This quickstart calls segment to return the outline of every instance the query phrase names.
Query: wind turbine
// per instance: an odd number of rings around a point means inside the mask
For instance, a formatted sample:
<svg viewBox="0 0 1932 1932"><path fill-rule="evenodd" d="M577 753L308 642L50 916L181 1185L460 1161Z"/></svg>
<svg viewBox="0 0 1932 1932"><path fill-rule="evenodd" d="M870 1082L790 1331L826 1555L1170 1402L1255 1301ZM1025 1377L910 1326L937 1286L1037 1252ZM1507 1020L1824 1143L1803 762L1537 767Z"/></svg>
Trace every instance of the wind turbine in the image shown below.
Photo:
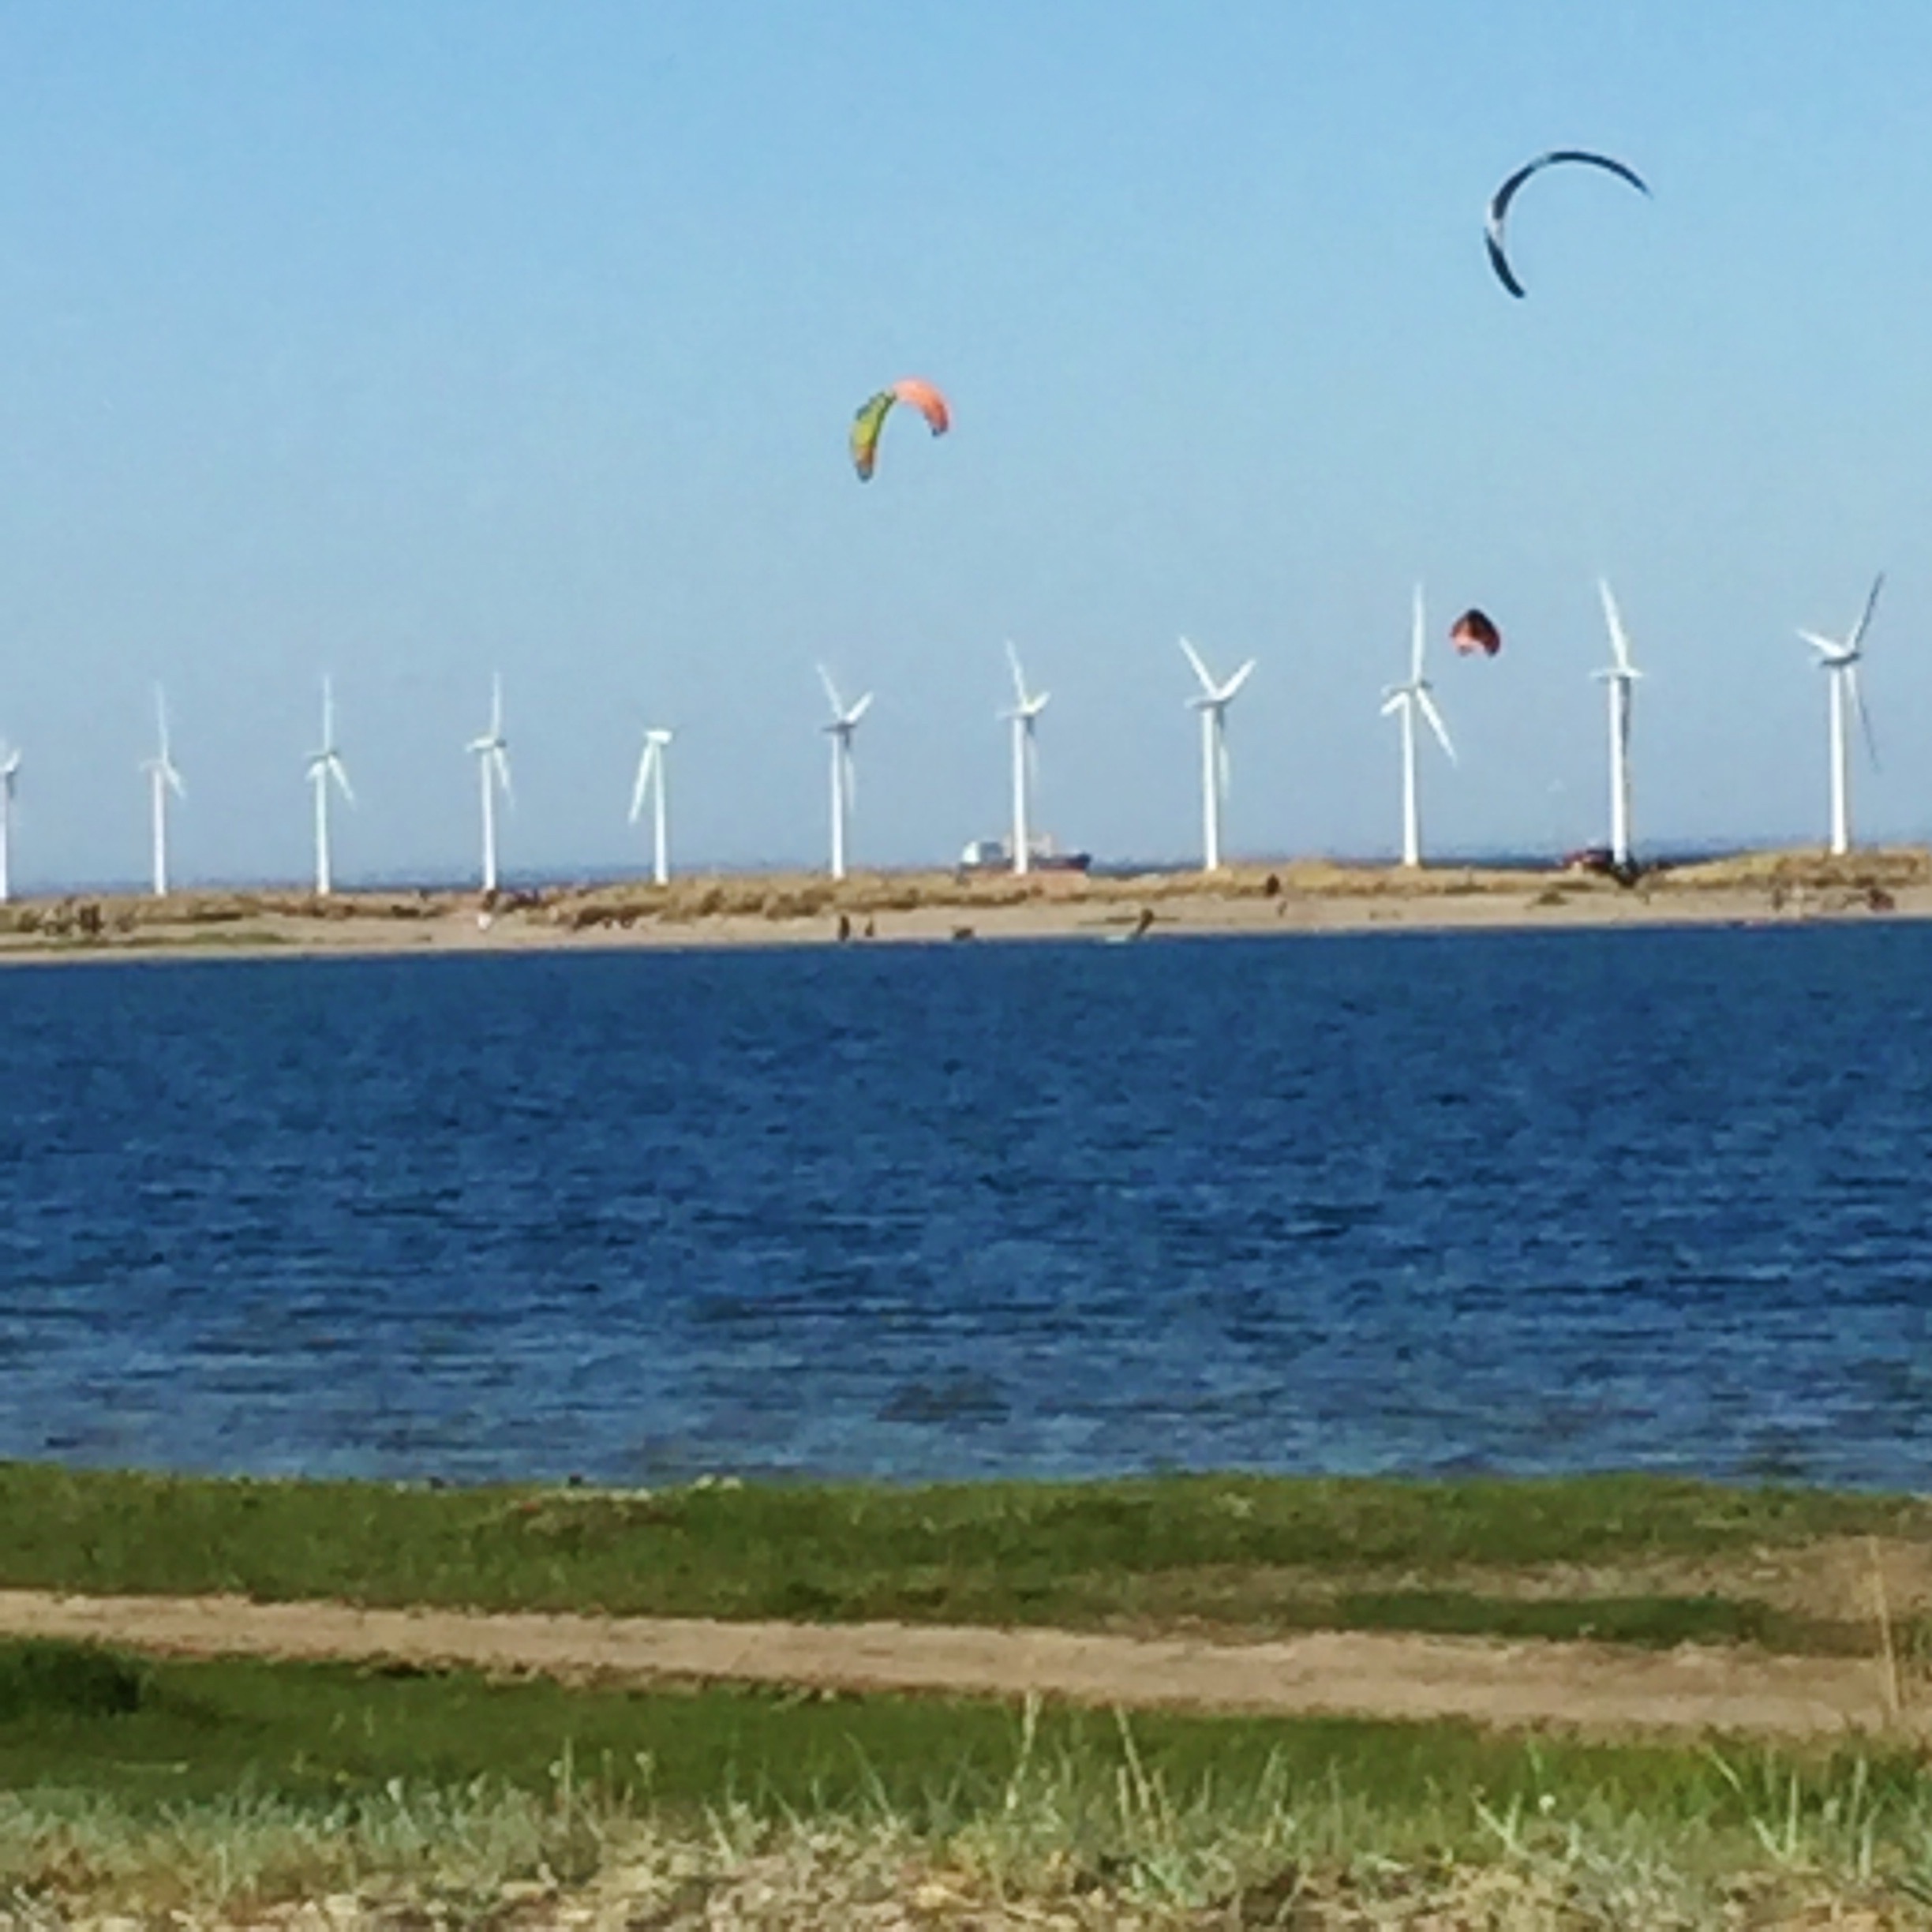
<svg viewBox="0 0 1932 1932"><path fill-rule="evenodd" d="M0 904L10 900L10 848L13 814L21 756L18 749L0 743Z"/></svg>
<svg viewBox="0 0 1932 1932"><path fill-rule="evenodd" d="M1000 715L1011 722L1013 810L1012 869L1016 875L1024 876L1030 871L1031 839L1029 807L1031 790L1037 773L1036 721L1050 701L1050 693L1042 692L1029 696L1017 651L1009 640L1005 646L1016 693L1016 707Z"/></svg>
<svg viewBox="0 0 1932 1932"><path fill-rule="evenodd" d="M674 735L669 729L653 728L646 730L629 810L629 822L635 826L642 814L648 795L653 803L653 882L661 886L669 881L665 773L667 749Z"/></svg>
<svg viewBox="0 0 1932 1932"><path fill-rule="evenodd" d="M1609 741L1612 861L1619 871L1629 867L1631 856L1630 744L1634 684L1642 675L1634 665L1629 640L1608 581L1599 579L1600 595L1612 647L1613 664L1593 674L1605 685L1608 697Z"/></svg>
<svg viewBox="0 0 1932 1932"><path fill-rule="evenodd" d="M846 877L849 816L854 801L856 783L852 751L852 735L873 702L873 695L867 691L848 707L844 705L828 672L822 664L817 668L833 714L831 721L822 728L831 739L831 835L830 875L836 882Z"/></svg>
<svg viewBox="0 0 1932 1932"><path fill-rule="evenodd" d="M500 672L492 676L490 724L487 733L470 742L466 749L477 758L481 792L482 829L482 890L491 894L498 889L498 868L495 803L496 787L500 786L507 802L513 802L506 739L503 729L502 682Z"/></svg>
<svg viewBox="0 0 1932 1932"><path fill-rule="evenodd" d="M1401 719L1403 786L1402 865L1414 868L1421 863L1415 721L1419 710L1453 765L1456 755L1422 668L1425 638L1423 592L1419 584L1413 593L1410 676L1404 683L1385 687L1382 714L1398 714Z"/></svg>
<svg viewBox="0 0 1932 1932"><path fill-rule="evenodd" d="M1798 634L1819 653L1817 662L1828 674L1829 710L1830 850L1834 856L1847 855L1851 847L1847 700L1856 713L1869 756L1875 769L1878 762L1875 738L1859 684L1856 668L1863 656L1863 642L1885 580L1883 572L1874 579L1856 625L1844 641L1834 640L1806 630Z"/></svg>
<svg viewBox="0 0 1932 1932"><path fill-rule="evenodd" d="M185 797L185 785L171 759L167 715L163 691L157 684L155 692L159 748L156 757L144 762L140 768L150 780L152 837L152 891L155 897L164 897L168 890L167 843L167 796L170 791L178 797Z"/></svg>
<svg viewBox="0 0 1932 1932"><path fill-rule="evenodd" d="M332 781L347 803L353 806L355 799L335 739L332 686L326 673L322 680L322 732L320 747L307 761L306 774L314 795L315 852L315 889L317 896L328 896L332 889L328 812L329 786Z"/></svg>
<svg viewBox="0 0 1932 1932"><path fill-rule="evenodd" d="M1230 773L1226 736L1226 710L1253 671L1255 660L1246 661L1223 683L1217 683L1189 641L1183 636L1178 642L1200 685L1200 692L1187 700L1189 708L1200 711L1202 724L1202 779L1204 823L1204 871L1215 871L1221 867L1221 820Z"/></svg>

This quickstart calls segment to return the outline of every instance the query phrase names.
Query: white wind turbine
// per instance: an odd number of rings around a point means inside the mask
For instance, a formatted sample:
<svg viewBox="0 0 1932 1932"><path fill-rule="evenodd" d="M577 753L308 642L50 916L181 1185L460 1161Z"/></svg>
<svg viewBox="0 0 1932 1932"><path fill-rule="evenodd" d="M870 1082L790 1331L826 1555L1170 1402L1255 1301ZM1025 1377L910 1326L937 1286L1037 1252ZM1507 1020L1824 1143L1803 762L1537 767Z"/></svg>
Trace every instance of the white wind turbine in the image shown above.
<svg viewBox="0 0 1932 1932"><path fill-rule="evenodd" d="M822 728L831 739L830 815L831 837L830 876L841 881L846 875L850 813L855 799L856 782L852 738L873 701L873 695L867 691L848 707L844 705L826 668L822 665L817 668L833 714L831 721Z"/></svg>
<svg viewBox="0 0 1932 1932"><path fill-rule="evenodd" d="M500 785L507 802L513 802L507 751L507 741L504 734L502 682L500 672L492 676L490 724L487 733L470 742L466 749L478 760L482 825L482 890L486 893L495 893L499 884L496 813L496 791Z"/></svg>
<svg viewBox="0 0 1932 1932"><path fill-rule="evenodd" d="M353 806L355 799L335 740L331 682L326 674L322 680L322 732L320 747L307 761L306 777L313 790L315 844L315 890L318 896L328 896L332 889L328 810L329 787L333 782L347 803Z"/></svg>
<svg viewBox="0 0 1932 1932"><path fill-rule="evenodd" d="M11 897L10 867L12 822L21 757L19 749L0 743L0 904L8 902Z"/></svg>
<svg viewBox="0 0 1932 1932"><path fill-rule="evenodd" d="M1600 595L1612 647L1613 664L1593 674L1606 687L1608 710L1612 862L1618 869L1627 868L1631 860L1630 744L1634 684L1643 674L1634 666L1629 640L1608 581L1599 579Z"/></svg>
<svg viewBox="0 0 1932 1932"><path fill-rule="evenodd" d="M1017 696L1014 709L1000 714L1012 724L1012 778L1013 800L1012 868L1016 875L1025 876L1030 871L1031 852L1030 802L1032 786L1037 774L1036 721L1050 701L1050 694L1043 692L1029 695L1017 650L1009 640L1005 646Z"/></svg>
<svg viewBox="0 0 1932 1932"><path fill-rule="evenodd" d="M665 886L669 878L666 789L666 757L673 735L669 729L654 728L646 730L629 811L629 822L635 826L641 817L648 796L653 806L653 882Z"/></svg>
<svg viewBox="0 0 1932 1932"><path fill-rule="evenodd" d="M1230 774L1226 734L1226 709L1252 672L1256 661L1247 660L1223 683L1217 683L1191 642L1185 636L1178 641L1200 683L1200 691L1188 700L1189 707L1200 711L1202 724L1202 778L1204 826L1204 871L1218 871L1222 864L1222 816Z"/></svg>
<svg viewBox="0 0 1932 1932"><path fill-rule="evenodd" d="M1859 684L1857 667L1863 656L1863 642L1885 580L1882 572L1874 579L1856 625L1845 640L1834 640L1805 630L1799 635L1818 652L1818 665L1828 674L1829 709L1830 851L1835 856L1848 853L1851 844L1849 794L1848 704L1856 713L1869 756L1875 769L1878 762L1875 738Z"/></svg>
<svg viewBox="0 0 1932 1932"><path fill-rule="evenodd" d="M140 769L150 777L152 846L152 889L155 897L164 897L168 890L167 839L167 795L171 792L178 797L185 797L183 781L171 758L167 714L163 689L157 684L155 692L158 734L158 755L144 762Z"/></svg>
<svg viewBox="0 0 1932 1932"><path fill-rule="evenodd" d="M1401 719L1403 787L1402 865L1413 868L1421 864L1421 837L1415 719L1419 710L1452 764L1456 762L1455 751L1423 671L1425 635L1423 593L1418 584L1413 593L1410 674L1405 683L1385 687L1382 714L1398 714Z"/></svg>

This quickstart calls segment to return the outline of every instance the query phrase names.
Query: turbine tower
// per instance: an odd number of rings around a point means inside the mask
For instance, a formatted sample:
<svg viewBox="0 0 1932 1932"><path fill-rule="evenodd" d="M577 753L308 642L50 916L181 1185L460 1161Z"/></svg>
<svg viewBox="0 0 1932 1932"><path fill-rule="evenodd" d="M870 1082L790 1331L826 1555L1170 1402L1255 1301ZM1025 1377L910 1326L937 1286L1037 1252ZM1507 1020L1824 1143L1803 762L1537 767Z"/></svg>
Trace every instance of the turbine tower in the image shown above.
<svg viewBox="0 0 1932 1932"><path fill-rule="evenodd" d="M502 682L500 672L492 676L490 723L488 732L468 743L467 751L477 758L481 792L482 830L482 891L493 894L498 886L496 792L500 785L507 802L513 802L506 739L503 729Z"/></svg>
<svg viewBox="0 0 1932 1932"><path fill-rule="evenodd" d="M1404 683L1384 687L1383 715L1398 714L1402 726L1402 865L1413 869L1421 865L1421 836L1415 720L1419 710L1453 765L1456 755L1423 669L1425 635L1423 592L1419 584L1413 593L1410 676Z"/></svg>
<svg viewBox="0 0 1932 1932"><path fill-rule="evenodd" d="M1194 672L1201 690L1186 702L1200 713L1202 725L1202 778L1204 828L1204 871L1214 872L1222 867L1222 815L1229 783L1230 764L1226 736L1226 709L1252 672L1255 660L1246 661L1223 683L1216 683L1190 641L1183 636L1179 645Z"/></svg>
<svg viewBox="0 0 1932 1932"><path fill-rule="evenodd" d="M326 673L322 680L322 732L320 748L307 760L306 775L313 791L315 841L315 891L319 897L328 897L332 890L328 811L329 787L333 782L347 803L353 806L355 799L335 742L331 683Z"/></svg>
<svg viewBox="0 0 1932 1932"><path fill-rule="evenodd" d="M818 669L833 714L831 721L822 728L831 739L830 783L830 875L836 882L846 877L850 814L854 803L856 784L852 749L852 735L872 702L873 695L867 691L848 707L844 705L827 670L822 664Z"/></svg>
<svg viewBox="0 0 1932 1932"><path fill-rule="evenodd" d="M1819 653L1817 662L1828 674L1830 799L1830 851L1833 856L1844 856L1851 848L1848 761L1848 708L1856 713L1869 758L1875 769L1878 762L1875 738L1859 687L1856 668L1863 657L1864 639L1885 581L1882 572L1874 580L1855 626L1846 638L1837 641L1806 630L1799 635Z"/></svg>
<svg viewBox="0 0 1932 1932"><path fill-rule="evenodd" d="M634 826L640 820L648 796L653 807L653 881L659 886L667 884L669 878L665 767L667 749L674 735L669 729L653 728L646 732L629 811L629 822Z"/></svg>
<svg viewBox="0 0 1932 1932"><path fill-rule="evenodd" d="M22 760L19 749L0 743L0 904L8 903L11 897L11 831L18 774Z"/></svg>
<svg viewBox="0 0 1932 1932"><path fill-rule="evenodd" d="M167 798L170 791L176 797L185 797L184 783L171 758L167 714L163 689L157 684L155 690L158 740L157 756L144 762L140 768L148 777L150 782L152 846L152 891L155 897L164 897L168 891L167 837Z"/></svg>
<svg viewBox="0 0 1932 1932"><path fill-rule="evenodd" d="M1012 870L1017 876L1025 876L1030 871L1031 847L1030 806L1032 789L1037 776L1036 721L1050 701L1050 693L1042 692L1029 696L1017 651L1009 640L1005 646L1017 697L1014 709L1000 714L1012 724L1012 781L1013 799Z"/></svg>
<svg viewBox="0 0 1932 1932"><path fill-rule="evenodd" d="M1630 740L1634 683L1643 675L1634 665L1629 640L1608 581L1599 579L1600 595L1612 647L1613 664L1593 674L1606 687L1608 710L1612 861L1620 871L1627 869L1631 863Z"/></svg>

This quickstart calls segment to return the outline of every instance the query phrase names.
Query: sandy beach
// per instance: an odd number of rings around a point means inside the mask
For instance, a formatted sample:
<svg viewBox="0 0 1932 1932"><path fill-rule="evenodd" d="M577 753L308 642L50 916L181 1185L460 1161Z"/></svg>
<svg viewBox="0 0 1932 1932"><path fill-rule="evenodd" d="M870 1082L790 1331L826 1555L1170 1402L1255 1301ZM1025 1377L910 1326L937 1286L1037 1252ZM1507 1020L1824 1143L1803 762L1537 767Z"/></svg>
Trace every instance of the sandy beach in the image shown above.
<svg viewBox="0 0 1932 1932"><path fill-rule="evenodd" d="M1187 873L1091 878L1069 874L960 878L945 873L874 873L835 883L811 874L732 874L684 878L663 888L629 883L501 893L348 891L324 899L287 889L207 891L154 897L77 896L24 900L0 910L0 962L168 957L245 957L602 949L1050 940L1125 942L1188 936L1591 929L1645 926L1783 926L1814 921L1932 917L1932 851L1915 848L1864 852L1842 860L1808 852L1762 853L1654 871L1628 885L1584 872L1344 866L1309 860L1230 868L1211 878Z"/></svg>

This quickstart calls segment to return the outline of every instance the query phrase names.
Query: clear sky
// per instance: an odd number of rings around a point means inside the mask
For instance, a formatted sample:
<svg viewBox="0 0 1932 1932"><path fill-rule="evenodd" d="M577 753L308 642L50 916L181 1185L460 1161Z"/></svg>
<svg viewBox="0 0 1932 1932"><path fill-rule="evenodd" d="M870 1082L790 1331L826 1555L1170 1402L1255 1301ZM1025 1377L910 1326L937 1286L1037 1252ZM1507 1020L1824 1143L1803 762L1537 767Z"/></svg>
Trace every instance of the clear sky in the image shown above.
<svg viewBox="0 0 1932 1932"><path fill-rule="evenodd" d="M302 877L319 673L331 668L360 810L338 823L343 871L462 874L477 844L471 737L501 668L518 799L504 845L511 871L611 866L643 849L623 818L643 726L671 724L675 856L691 864L823 861L826 751L815 659L878 700L859 738L859 859L936 863L1005 826L1007 636L1043 686L1041 822L1106 857L1196 852L1199 766L1181 630L1219 667L1260 660L1231 715L1233 851L1386 852L1396 838L1396 732L1376 705L1403 661L1410 583L1427 583L1437 687L1463 760L1424 773L1429 842L1462 849L1579 843L1604 832L1600 570L1612 576L1649 677L1638 693L1637 831L1649 844L1822 835L1825 695L1794 627L1848 627L1874 570L1893 572L1866 667L1884 766L1855 781L1862 835L1932 831L1932 10L1919 0L1754 0L1752 6L1281 0L572 0L10 2L0 18L0 733L24 747L16 867L27 886L140 875L153 682L166 683L189 798L176 822L184 878ZM1582 170L1541 178L1512 217L1524 302L1492 280L1481 243L1485 197L1519 159L1567 144L1604 147L1643 170L1654 201ZM865 395L908 373L941 383L957 417L944 443L895 420L871 485L852 478L844 438ZM1494 664L1453 661L1440 639L1466 603L1489 608L1508 638Z"/></svg>

